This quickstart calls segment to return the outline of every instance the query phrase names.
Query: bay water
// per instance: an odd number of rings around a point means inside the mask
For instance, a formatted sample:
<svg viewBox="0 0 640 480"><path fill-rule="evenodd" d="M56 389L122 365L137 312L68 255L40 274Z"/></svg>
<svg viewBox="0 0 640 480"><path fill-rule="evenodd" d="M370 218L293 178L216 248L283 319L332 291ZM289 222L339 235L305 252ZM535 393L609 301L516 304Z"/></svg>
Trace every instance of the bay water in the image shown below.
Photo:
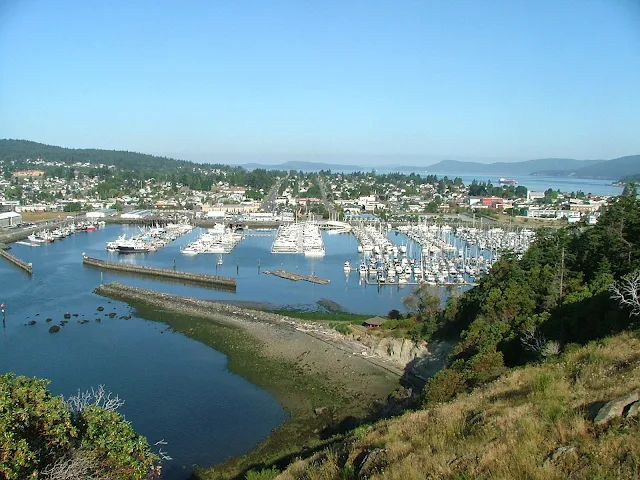
<svg viewBox="0 0 640 480"><path fill-rule="evenodd" d="M130 285L209 300L264 303L272 305L314 309L320 299L331 299L350 311L358 313L385 314L392 308L402 309L402 298L410 292L410 287L378 287L360 283L357 270L346 276L342 268L346 259L358 267L357 241L350 235L324 235L327 254L324 258L310 258L299 255L273 255L269 252L274 236L248 236L218 265L218 255L182 256L180 246L196 238L202 230L197 229L158 251L146 254L119 255L105 251L105 243L125 233L130 236L138 232L138 227L110 225L95 232L79 232L64 239L35 248L12 243L11 253L33 265L34 273L32 277L6 261L0 261L0 302L5 303L6 325L0 332L0 371L49 379L51 392L68 396L100 384L126 401L120 410L133 427L153 444L162 440L168 443L160 447L174 459L164 463L164 478L175 480L188 478L194 464L208 466L248 451L287 418L287 414L271 395L229 371L225 355L183 335L166 329L166 325L139 318L129 305L98 296L92 292L102 282L118 281ZM177 269L236 277L238 285L236 294L86 267L82 263L82 252L93 257L156 267L173 268L174 260ZM278 268L330 278L329 285L294 282L263 273ZM51 334L47 329L63 320L65 312L73 315L59 333Z"/></svg>

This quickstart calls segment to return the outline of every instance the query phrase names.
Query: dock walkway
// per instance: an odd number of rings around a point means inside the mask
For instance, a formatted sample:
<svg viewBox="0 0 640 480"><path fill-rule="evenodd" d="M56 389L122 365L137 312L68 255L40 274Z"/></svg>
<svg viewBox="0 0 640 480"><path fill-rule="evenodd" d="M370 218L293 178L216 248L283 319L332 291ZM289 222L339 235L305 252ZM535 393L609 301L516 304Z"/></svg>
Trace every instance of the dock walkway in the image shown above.
<svg viewBox="0 0 640 480"><path fill-rule="evenodd" d="M23 261L3 250L0 250L0 256L3 257L15 265L21 268L31 275L33 274L32 263L27 263Z"/></svg>
<svg viewBox="0 0 640 480"><path fill-rule="evenodd" d="M272 275L287 279L294 281L300 281L300 280L318 284L329 284L331 280L313 275L305 275L297 273L287 271L280 269L279 270L269 271L264 271L265 274Z"/></svg>
<svg viewBox="0 0 640 480"><path fill-rule="evenodd" d="M93 258L83 255L83 264L100 268L134 273L143 275L163 277L181 281L189 282L212 286L218 288L222 288L234 291L236 290L236 279L232 278L213 275L180 271L136 265L130 265L119 262L114 262Z"/></svg>

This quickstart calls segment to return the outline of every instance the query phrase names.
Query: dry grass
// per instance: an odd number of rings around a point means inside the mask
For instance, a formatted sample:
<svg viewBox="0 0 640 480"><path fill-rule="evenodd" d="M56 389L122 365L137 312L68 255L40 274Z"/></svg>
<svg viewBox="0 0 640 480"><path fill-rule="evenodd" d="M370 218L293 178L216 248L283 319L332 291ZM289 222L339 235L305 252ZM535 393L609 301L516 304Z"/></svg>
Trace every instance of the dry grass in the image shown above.
<svg viewBox="0 0 640 480"><path fill-rule="evenodd" d="M640 341L637 333L626 333L563 355L555 362L518 369L489 385L451 402L358 429L342 444L293 464L278 478L282 480L371 478L376 479L521 479L542 480L565 479L631 479L640 477L640 427L637 419L615 420L607 426L595 426L591 420L598 403L610 400L640 387ZM551 457L560 447L570 447L566 453Z"/></svg>
<svg viewBox="0 0 640 480"><path fill-rule="evenodd" d="M33 222L43 220L48 220L58 218L64 219L68 215L75 215L70 213L62 212L21 212L21 215L24 222Z"/></svg>

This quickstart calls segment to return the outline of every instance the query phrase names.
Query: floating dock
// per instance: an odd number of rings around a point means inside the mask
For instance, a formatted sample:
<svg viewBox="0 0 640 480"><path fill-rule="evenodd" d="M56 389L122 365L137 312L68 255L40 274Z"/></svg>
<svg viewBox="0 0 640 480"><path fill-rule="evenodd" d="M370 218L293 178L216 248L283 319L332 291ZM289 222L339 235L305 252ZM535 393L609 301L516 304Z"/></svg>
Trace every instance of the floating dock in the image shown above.
<svg viewBox="0 0 640 480"><path fill-rule="evenodd" d="M425 283L427 282L411 281L402 282L394 281L390 282L386 279L384 282L380 282L375 279L364 279L364 283L368 285L385 286L423 285L427 285L435 287L459 287L470 286L472 287L477 285L477 283L464 281L463 283L454 282L450 282L431 284Z"/></svg>
<svg viewBox="0 0 640 480"><path fill-rule="evenodd" d="M15 265L21 268L31 275L33 272L32 265L31 263L27 263L23 261L3 250L0 250L0 256L3 257Z"/></svg>
<svg viewBox="0 0 640 480"><path fill-rule="evenodd" d="M305 275L297 273L287 271L279 269L274 271L264 271L264 274L276 276L294 281L307 281L312 283L321 284L329 284L331 280L312 275Z"/></svg>
<svg viewBox="0 0 640 480"><path fill-rule="evenodd" d="M83 264L99 268L126 272L149 276L154 276L168 278L175 280L200 284L233 291L236 291L236 279L232 278L213 275L180 271L143 266L126 264L119 262L114 262L83 256Z"/></svg>

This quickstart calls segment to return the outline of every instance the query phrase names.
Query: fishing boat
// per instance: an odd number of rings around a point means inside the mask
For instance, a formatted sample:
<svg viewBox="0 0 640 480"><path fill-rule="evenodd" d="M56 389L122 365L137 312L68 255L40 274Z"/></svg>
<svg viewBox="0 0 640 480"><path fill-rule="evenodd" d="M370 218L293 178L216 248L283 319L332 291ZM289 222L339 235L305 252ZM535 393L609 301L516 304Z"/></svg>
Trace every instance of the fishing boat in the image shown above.
<svg viewBox="0 0 640 480"><path fill-rule="evenodd" d="M121 254L142 253L149 253L149 247L144 242L137 240L129 240L124 240L119 243L117 247L117 251Z"/></svg>

